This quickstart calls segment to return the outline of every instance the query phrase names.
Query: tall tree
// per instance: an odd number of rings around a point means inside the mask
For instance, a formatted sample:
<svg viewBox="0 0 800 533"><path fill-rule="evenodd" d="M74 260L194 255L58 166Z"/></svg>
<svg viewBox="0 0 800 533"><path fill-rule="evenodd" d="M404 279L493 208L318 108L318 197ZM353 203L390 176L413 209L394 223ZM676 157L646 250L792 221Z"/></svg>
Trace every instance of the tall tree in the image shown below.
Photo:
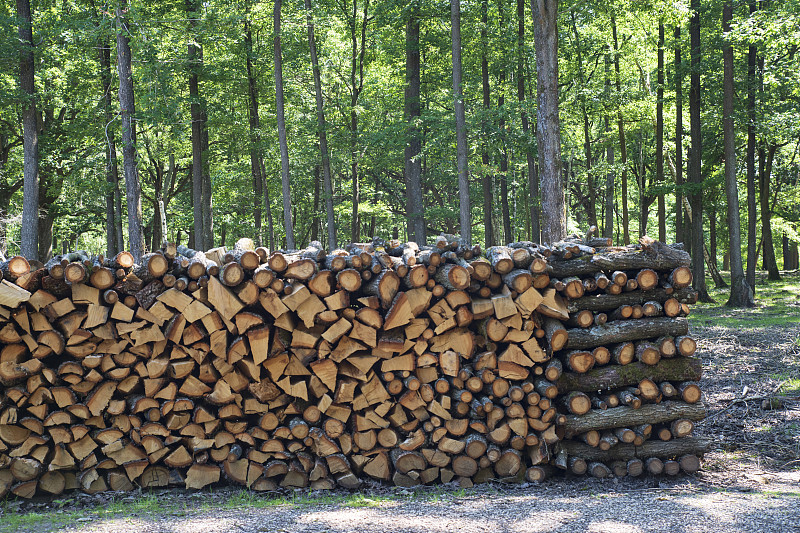
<svg viewBox="0 0 800 533"><path fill-rule="evenodd" d="M331 171L327 135L327 130L319 64L318 60L311 0L305 0L305 5L310 53L314 81L319 145L321 157L324 193L325 197L328 246L331 250L337 247L336 230L333 207L333 195Z"/></svg>
<svg viewBox="0 0 800 533"><path fill-rule="evenodd" d="M369 21L368 17L370 1L364 0L360 25L359 23L358 4L357 0L353 0L352 11L348 13L347 2L341 3L350 32L351 55L350 60L350 104L349 109L350 119L348 125L350 136L350 155L352 190L351 241L357 243L360 239L360 227L359 206L360 202L359 133L359 126L358 103L364 87L367 25Z"/></svg>
<svg viewBox="0 0 800 533"><path fill-rule="evenodd" d="M248 111L250 142L251 177L253 184L253 210L256 238L258 244L262 244L262 210L263 180L260 161L261 157L260 119L258 109L258 86L253 70L253 49L252 32L248 8L248 16L244 22L244 38L246 58L246 67L248 83ZM268 239L270 249L274 249L271 235Z"/></svg>
<svg viewBox="0 0 800 533"><path fill-rule="evenodd" d="M142 226L141 189L137 168L136 139L136 125L133 119L135 108L131 52L129 42L129 33L127 16L127 0L120 0L119 4L116 9L117 51L117 61L119 80L119 96L121 112L121 119L123 162L123 171L125 179L128 216L128 239L130 251L137 260L144 254L144 246Z"/></svg>
<svg viewBox="0 0 800 533"><path fill-rule="evenodd" d="M581 39L578 31L576 22L575 11L571 11L571 17L573 33L575 38L575 46L578 75L579 89L579 98L583 127L585 165L587 174L587 195L584 201L585 211L590 225L597 226L596 200L597 191L595 187L594 178L592 171L592 153L589 115L587 109L586 96L584 91L586 90L586 80L584 71Z"/></svg>
<svg viewBox="0 0 800 533"><path fill-rule="evenodd" d="M724 41L723 50L723 123L725 174L725 187L727 202L727 216L729 239L731 282L731 293L726 305L736 307L750 307L754 305L752 292L745 279L742 263L740 222L736 160L736 142L734 126L734 54L732 45L728 38L733 9L730 0L726 0L723 9L722 29Z"/></svg>
<svg viewBox="0 0 800 533"><path fill-rule="evenodd" d="M768 273L768 279L776 281L781 279L775 255L773 234L771 226L772 213L773 209L770 203L770 184L772 176L772 171L775 155L780 145L770 143L765 147L759 147L759 195L762 226L763 260L763 267ZM763 64L761 69L763 77Z"/></svg>
<svg viewBox="0 0 800 533"><path fill-rule="evenodd" d="M274 30L274 66L276 90L276 108L280 150L284 224L286 235L286 248L295 250L295 239L293 225L289 167L287 134L285 120L281 39L281 8L282 0L275 0L273 16Z"/></svg>
<svg viewBox="0 0 800 533"><path fill-rule="evenodd" d="M690 23L691 62L690 91L689 101L690 111L691 154L689 158L689 181L693 187L689 195L692 214L691 230L692 248L695 254L692 262L693 272L693 286L698 292L700 301L712 301L707 291L705 276L704 262L700 254L704 248L703 218L702 161L703 153L702 149L701 108L701 47L700 24L700 0L691 0L692 17Z"/></svg>
<svg viewBox="0 0 800 533"><path fill-rule="evenodd" d="M559 241L566 236L566 223L564 178L562 174L560 125L559 118L558 64L558 0L531 0L533 16L537 71L537 137L539 148L539 166L541 170L541 201L543 221L542 240L550 243Z"/></svg>
<svg viewBox="0 0 800 533"><path fill-rule="evenodd" d="M460 8L460 0L451 0L452 75L454 98L454 104L457 144L457 163L459 198L459 218L461 237L467 244L471 243L471 223L467 151L466 126L464 103L462 88L461 33L460 24L461 15Z"/></svg>
<svg viewBox="0 0 800 533"><path fill-rule="evenodd" d="M604 114L604 131L606 147L606 161L609 169L606 174L605 203L604 207L605 213L603 228L603 237L609 238L613 238L614 234L614 206L615 174L612 169L614 164L614 145L612 141L612 132L610 126L610 120L607 108ZM611 99L610 80L610 65L611 61L610 54L606 53L604 59L604 95L607 100Z"/></svg>
<svg viewBox="0 0 800 533"><path fill-rule="evenodd" d="M24 163L23 168L23 211L21 231L21 254L29 259L38 259L38 217L39 195L39 145L37 127L37 114L34 65L34 51L35 45L33 39L30 0L17 0L16 4L19 21L20 59L20 85L24 99L22 107Z"/></svg>
<svg viewBox="0 0 800 533"><path fill-rule="evenodd" d="M678 24L674 29L675 49L674 69L675 85L675 104L676 108L675 115L675 150L676 154L675 165L675 207L676 241L685 243L687 251L691 253L691 241L686 236L683 220L683 161L683 94L682 90L683 78L683 69L681 55L681 28Z"/></svg>
<svg viewBox="0 0 800 533"><path fill-rule="evenodd" d="M756 83L757 47L752 43L748 46L747 62L748 60L747 77L747 135L746 158L747 204L748 221L747 226L747 256L746 279L747 284L755 291L755 275L757 256L756 234L757 220L755 183L756 179L755 159L756 145ZM757 0L748 0L750 17L753 17L757 10Z"/></svg>
<svg viewBox="0 0 800 533"><path fill-rule="evenodd" d="M506 49L505 43L501 40L499 56L498 103L499 120L498 125L501 146L500 151L500 200L505 244L515 241L511 223L508 186L508 152L506 142L505 100L506 80L507 75L506 68L507 61L505 53ZM506 29L504 0L498 0L499 23L502 32Z"/></svg>
<svg viewBox="0 0 800 533"><path fill-rule="evenodd" d="M415 2L410 8L408 20L406 22L405 63L405 118L408 130L408 141L405 146L404 155L407 211L409 232L409 239L423 244L426 240L426 227L422 189L422 163L421 158L422 144L421 131L417 123L421 115L421 90L420 51L420 26L419 5Z"/></svg>
<svg viewBox="0 0 800 533"><path fill-rule="evenodd" d="M105 32L101 32L98 54L103 95L104 118L106 127L104 131L106 139L106 256L111 257L125 247L122 236L121 199L118 183L119 178L118 173L117 151L114 131L112 127L113 120L111 88L112 79L111 72L111 47Z"/></svg>
<svg viewBox="0 0 800 533"><path fill-rule="evenodd" d="M484 246L490 247L495 245L494 236L492 199L493 193L493 178L490 168L488 122L491 103L488 62L489 45L488 40L488 0L481 0L481 72L483 104L482 137L481 155L483 167L481 179L483 199L484 236Z"/></svg>
<svg viewBox="0 0 800 533"><path fill-rule="evenodd" d="M526 96L525 81L525 60L526 56L525 43L525 0L517 0L517 20L518 24L517 47L517 96L522 107L521 118L524 140L524 152L526 157L529 192L529 205L531 224L530 239L537 243L540 239L539 192L538 173L535 168L535 164L530 142L528 141L529 125L528 115L525 109Z"/></svg>
<svg viewBox="0 0 800 533"><path fill-rule="evenodd" d="M615 82L617 102L617 118L620 148L621 184L622 217L623 235L623 242L625 245L630 244L629 221L627 168L628 164L626 136L625 131L622 110L622 96L620 72L620 53L618 40L616 18L612 13L611 17L612 27L612 34L614 45L614 54Z"/></svg>
<svg viewBox="0 0 800 533"><path fill-rule="evenodd" d="M665 30L663 19L659 19L659 29L657 59L658 63L657 72L657 92L656 115L656 183L659 188L657 201L658 217L658 233L660 241L666 242L666 210L665 197L663 189L664 173L664 137L663 133L664 121L663 111L664 93L664 48Z"/></svg>

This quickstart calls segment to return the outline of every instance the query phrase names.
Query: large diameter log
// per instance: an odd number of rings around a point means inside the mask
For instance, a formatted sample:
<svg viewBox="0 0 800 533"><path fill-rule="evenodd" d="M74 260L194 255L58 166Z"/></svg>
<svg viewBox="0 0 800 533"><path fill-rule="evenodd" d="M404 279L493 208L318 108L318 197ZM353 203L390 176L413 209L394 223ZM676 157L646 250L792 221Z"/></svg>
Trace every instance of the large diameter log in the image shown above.
<svg viewBox="0 0 800 533"><path fill-rule="evenodd" d="M611 408L604 410L593 410L581 416L568 415L564 425L565 437L569 438L578 434L593 430L635 426L643 424L654 424L672 421L683 418L691 420L701 420L706 417L706 411L704 405L670 401L666 401L659 404L649 404L643 405L638 409L626 406Z"/></svg>
<svg viewBox="0 0 800 533"><path fill-rule="evenodd" d="M624 292L620 294L601 294L589 295L576 299L568 301L567 305L569 312L577 312L581 310L602 311L615 310L624 305L640 305L650 301L664 302L673 297L681 303L694 304L697 300L697 292L690 288L679 289L670 294L662 287L648 292L638 291Z"/></svg>
<svg viewBox="0 0 800 533"><path fill-rule="evenodd" d="M577 441L564 440L559 445L571 456L579 457L589 461L599 461L608 462L616 460L646 459L652 457L665 458L676 457L684 455L703 455L711 446L711 439L696 437L686 437L665 442L656 440L647 441L639 446L628 444L619 444L607 450L602 450Z"/></svg>
<svg viewBox="0 0 800 533"><path fill-rule="evenodd" d="M660 337L665 335L674 336L686 335L688 331L688 322L686 318L680 317L673 318L663 317L617 321L590 328L576 328L568 330L568 336L565 348L570 349L585 349L614 343Z"/></svg>
<svg viewBox="0 0 800 533"><path fill-rule="evenodd" d="M449 290L462 290L467 288L470 283L470 274L464 267L448 263L440 266L435 275L435 280Z"/></svg>
<svg viewBox="0 0 800 533"><path fill-rule="evenodd" d="M702 374L702 365L699 359L691 358L676 358L674 359L663 359L656 365L652 366L641 363L634 363L626 365L613 365L594 369L584 374L568 373L563 373L555 383L562 394L572 391L593 392L637 385L644 379L648 379L654 382L671 381L694 381L699 380Z"/></svg>

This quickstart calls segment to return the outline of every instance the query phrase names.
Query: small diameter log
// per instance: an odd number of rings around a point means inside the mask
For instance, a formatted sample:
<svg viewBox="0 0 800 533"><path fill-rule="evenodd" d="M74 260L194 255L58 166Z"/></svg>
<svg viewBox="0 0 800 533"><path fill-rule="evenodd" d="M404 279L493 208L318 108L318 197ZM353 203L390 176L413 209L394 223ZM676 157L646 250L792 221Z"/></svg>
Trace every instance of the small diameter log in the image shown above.
<svg viewBox="0 0 800 533"><path fill-rule="evenodd" d="M608 311L616 309L623 305L640 305L648 301L652 301L665 302L672 298L681 303L695 304L697 300L697 294L692 288L687 288L681 289L669 294L663 289L659 288L648 292L636 291L619 294L602 294L588 295L578 299L568 301L567 306L570 312L586 309L593 311Z"/></svg>
<svg viewBox="0 0 800 533"><path fill-rule="evenodd" d="M585 374L563 373L556 383L562 394L571 391L594 392L601 390L609 390L622 387L636 385L646 378L655 382L670 381L692 381L700 379L702 372L702 365L699 360L691 358L679 358L677 359L661 360L657 365L653 366L638 363L634 363L622 366L618 365L608 366L591 370ZM693 389L687 385L688 390Z"/></svg>
<svg viewBox="0 0 800 533"><path fill-rule="evenodd" d="M503 280L510 290L514 291L521 294L529 289L532 285L532 277L529 271L521 269L516 269L502 276Z"/></svg>
<svg viewBox="0 0 800 533"><path fill-rule="evenodd" d="M568 415L564 426L566 438L588 431L622 427L629 427L644 424L653 424L673 421L682 418L693 420L700 420L706 417L706 411L704 405L682 403L684 402L665 401L659 404L646 404L637 409L626 406L612 408L602 411L593 410L581 416Z"/></svg>
<svg viewBox="0 0 800 533"><path fill-rule="evenodd" d="M577 441L569 440L562 441L560 445L571 456L580 457L588 461L603 461L645 459L653 457L662 458L679 457L687 455L695 456L702 455L711 448L711 439L696 437L687 437L666 442L655 440L647 441L640 446L636 446L629 444L619 444L607 450L602 450ZM688 467L692 461L686 460Z"/></svg>
<svg viewBox="0 0 800 533"><path fill-rule="evenodd" d="M569 344L569 333L558 320L549 317L544 320L544 327L545 333L550 349L555 352L560 350Z"/></svg>
<svg viewBox="0 0 800 533"><path fill-rule="evenodd" d="M682 266L674 269L668 276L668 282L675 290L691 286L693 279L691 269L686 266Z"/></svg>
<svg viewBox="0 0 800 533"><path fill-rule="evenodd" d="M685 357L690 357L694 355L696 351L697 347L697 342L692 338L688 336L680 336L675 339L675 346L679 354Z"/></svg>
<svg viewBox="0 0 800 533"><path fill-rule="evenodd" d="M574 350L559 356L569 370L576 373L583 374L589 371L593 366L595 361L591 352L578 350Z"/></svg>
<svg viewBox="0 0 800 533"><path fill-rule="evenodd" d="M569 412L574 415L582 415L590 411L591 407L591 400L585 393L573 391L563 398L562 403Z"/></svg>
<svg viewBox="0 0 800 533"><path fill-rule="evenodd" d="M688 321L684 318L672 318L660 317L658 318L644 318L636 320L624 320L608 323L603 326L597 326L585 329L574 328L567 331L568 339L565 347L571 349L583 349L620 342L660 337L664 335L677 336L686 335L688 331Z"/></svg>
<svg viewBox="0 0 800 533"><path fill-rule="evenodd" d="M512 251L510 248L502 246L496 246L488 248L486 255L494 270L501 275L506 274L514 268L514 263L511 255Z"/></svg>

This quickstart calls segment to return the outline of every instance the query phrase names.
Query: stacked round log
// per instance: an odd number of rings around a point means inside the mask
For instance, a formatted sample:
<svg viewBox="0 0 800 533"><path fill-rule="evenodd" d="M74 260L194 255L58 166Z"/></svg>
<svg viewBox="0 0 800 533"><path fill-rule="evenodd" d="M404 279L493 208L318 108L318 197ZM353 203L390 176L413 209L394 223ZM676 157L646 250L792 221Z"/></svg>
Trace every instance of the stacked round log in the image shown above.
<svg viewBox="0 0 800 533"><path fill-rule="evenodd" d="M171 486L197 489L220 483L239 484L257 492L285 488L357 488L368 478L404 486L458 481L463 486L492 479L542 479L554 469L619 472L617 461L662 459L664 471L675 470L669 460L692 455L691 423L702 416L695 380L700 376L685 329L684 306L692 296L658 244L646 243L639 249L603 250L591 239L574 239L548 247L524 242L482 250L444 234L430 246L378 240L328 252L317 242L302 250L270 252L243 238L230 250L219 248L202 252L170 244L135 263L129 253L106 259L79 252L58 256L36 271L21 257L0 264L0 496L54 495L73 488L89 492ZM607 261L630 255L654 257L655 289L629 288L641 262L610 269ZM653 365L624 358L616 346L631 342L633 358L651 344L664 351L670 338L676 352ZM595 288L619 273L627 275L617 295ZM614 314L621 305L642 306L642 319ZM576 264L570 253L586 264L580 272L561 275L567 265ZM612 296L627 303L601 303ZM608 406L614 396L621 407Z"/></svg>
<svg viewBox="0 0 800 533"><path fill-rule="evenodd" d="M568 398L579 393L587 395L590 408L577 411L568 404L562 404L566 420L562 430L564 439L556 447L554 465L577 474L590 474L598 477L688 472L696 472L700 465L699 458L709 446L709 441L692 437L693 422L705 417L698 380L702 370L700 361L694 357L697 342L688 335L688 306L697 300L691 286L690 257L682 249L644 238L635 246L615 248L602 239L575 238L551 247L555 252L548 257L549 282L568 299L567 343L554 357L564 362L564 370L556 382L560 393Z"/></svg>

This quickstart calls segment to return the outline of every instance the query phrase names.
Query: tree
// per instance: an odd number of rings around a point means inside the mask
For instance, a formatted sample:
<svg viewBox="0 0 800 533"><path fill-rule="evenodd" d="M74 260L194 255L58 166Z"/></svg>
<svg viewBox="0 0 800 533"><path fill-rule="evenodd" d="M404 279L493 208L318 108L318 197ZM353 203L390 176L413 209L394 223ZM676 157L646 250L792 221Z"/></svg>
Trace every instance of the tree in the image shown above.
<svg viewBox="0 0 800 533"><path fill-rule="evenodd" d="M730 0L726 0L723 9L722 31L725 41L723 51L724 74L723 81L723 125L725 169L725 187L727 202L727 216L729 239L731 282L731 293L726 305L734 307L750 307L754 305L752 292L745 279L742 263L738 191L736 160L736 142L734 126L734 55L733 48L728 38L733 9Z"/></svg>
<svg viewBox="0 0 800 533"><path fill-rule="evenodd" d="M755 160L756 144L756 79L757 47L751 43L748 48L747 60L748 64L747 71L747 136L746 159L747 199L747 257L746 282L755 292L755 274L757 257L756 236L757 217L755 184L756 180ZM757 0L748 0L749 12L751 17L757 12Z"/></svg>
<svg viewBox="0 0 800 533"><path fill-rule="evenodd" d="M663 133L664 121L663 111L664 103L664 43L665 31L663 19L659 19L657 83L656 124L656 182L659 187L658 196L658 230L659 240L666 243L666 209L665 198L663 190L664 172L664 137Z"/></svg>
<svg viewBox="0 0 800 533"><path fill-rule="evenodd" d="M452 67L453 92L455 100L454 105L457 143L457 165L459 196L459 222L461 237L467 244L471 243L471 223L467 151L466 126L464 103L462 88L461 38L460 19L460 0L451 0Z"/></svg>
<svg viewBox="0 0 800 533"><path fill-rule="evenodd" d="M561 170L561 145L558 98L558 0L531 0L533 16L537 71L537 137L539 148L539 166L541 173L541 201L543 221L542 240L546 242L556 242L566 237L566 225L564 180Z"/></svg>
<svg viewBox="0 0 800 533"><path fill-rule="evenodd" d="M131 253L137 260L141 258L144 252L144 245L142 227L141 189L137 168L136 139L136 125L133 119L135 112L135 107L131 52L128 35L127 0L120 0L116 13L117 39L117 62L119 78L119 93L121 120L123 160L123 169L126 186L126 195L128 215L128 240Z"/></svg>
<svg viewBox="0 0 800 533"><path fill-rule="evenodd" d="M536 169L533 155L528 138L529 132L529 121L525 106L526 99L525 84L526 77L525 72L525 0L517 0L517 15L518 25L517 48L517 96L522 108L521 116L524 144L523 151L526 157L529 191L529 207L531 223L530 239L535 242L539 242L540 238L539 191L538 173Z"/></svg>
<svg viewBox="0 0 800 533"><path fill-rule="evenodd" d="M284 224L286 235L286 248L295 249L295 239L293 226L289 166L289 157L285 118L281 39L281 8L282 0L275 0L273 16L274 28L274 62L276 93L276 103L277 123L280 147L282 194L283 198Z"/></svg>
<svg viewBox="0 0 800 533"><path fill-rule="evenodd" d="M38 259L38 251L39 159L39 144L37 128L37 117L34 60L34 46L30 0L17 0L17 14L19 18L19 39L21 44L20 57L20 85L24 98L22 114L24 159L23 210L21 233L21 254L29 259Z"/></svg>
<svg viewBox="0 0 800 533"><path fill-rule="evenodd" d="M683 100L682 91L683 77L681 53L681 26L677 24L674 30L675 48L674 70L675 84L675 156L675 206L675 233L677 242L684 242L687 247L687 251L691 253L691 240L686 238L683 220L683 154Z"/></svg>
<svg viewBox="0 0 800 533"><path fill-rule="evenodd" d="M330 249L336 249L337 241L333 205L333 190L327 136L327 131L318 57L316 44L311 0L305 0L309 46L314 80L316 108L317 112L318 134L323 176L323 183L325 198L328 245ZM421 191L419 195L421 204ZM417 39L418 37L418 25L417 27Z"/></svg>
<svg viewBox="0 0 800 533"><path fill-rule="evenodd" d="M481 150L482 165L483 165L481 180L483 199L484 243L487 248L494 245L493 209L492 202L493 177L490 168L488 133L488 126L487 121L489 116L491 103L490 92L488 58L488 0L481 0L481 70L482 98L483 107L482 134L483 140Z"/></svg>
<svg viewBox="0 0 800 533"><path fill-rule="evenodd" d="M406 61L405 74L406 85L404 114L407 125L409 138L404 150L404 164L406 187L407 216L409 220L409 239L421 243L426 242L426 231L424 207L422 191L422 163L420 158L422 149L421 131L417 123L421 115L420 89L421 85L420 62L420 23L418 6L415 2L411 7L406 25L405 57Z"/></svg>
<svg viewBox="0 0 800 533"><path fill-rule="evenodd" d="M618 99L617 108L618 108L617 117L620 150L621 182L622 221L623 231L623 242L625 245L630 244L629 223L628 194L628 187L627 172L628 160L627 147L624 124L621 106L622 96L620 74L620 53L618 40L616 19L613 13L611 17L612 29L612 34L614 45L614 56L615 78L616 95Z"/></svg>

